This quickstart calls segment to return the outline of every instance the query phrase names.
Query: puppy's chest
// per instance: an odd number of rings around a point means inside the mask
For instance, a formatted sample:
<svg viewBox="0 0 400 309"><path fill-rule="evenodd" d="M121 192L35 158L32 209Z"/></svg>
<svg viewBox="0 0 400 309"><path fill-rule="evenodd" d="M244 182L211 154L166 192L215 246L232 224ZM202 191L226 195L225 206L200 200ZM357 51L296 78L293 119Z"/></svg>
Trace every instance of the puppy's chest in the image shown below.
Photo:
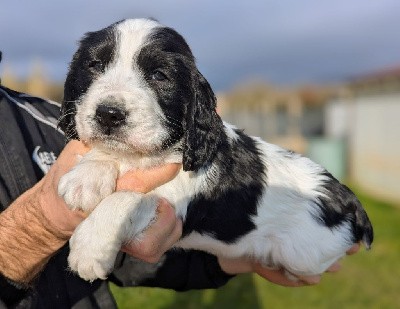
<svg viewBox="0 0 400 309"><path fill-rule="evenodd" d="M119 175L122 175L127 172L131 170L140 169L145 169L154 167L170 163L181 163L182 159L181 160L181 155L174 154L170 154L165 156L117 156L114 160L118 162Z"/></svg>

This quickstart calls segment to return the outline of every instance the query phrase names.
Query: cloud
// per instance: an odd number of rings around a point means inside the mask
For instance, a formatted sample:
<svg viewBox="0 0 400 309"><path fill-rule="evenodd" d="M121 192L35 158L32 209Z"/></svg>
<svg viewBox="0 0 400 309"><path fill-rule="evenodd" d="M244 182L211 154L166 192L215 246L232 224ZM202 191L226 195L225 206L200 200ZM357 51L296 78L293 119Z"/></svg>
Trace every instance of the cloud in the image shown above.
<svg viewBox="0 0 400 309"><path fill-rule="evenodd" d="M19 74L25 74L29 70L32 59L41 59L52 78L63 80L77 41L85 32L99 29L118 20L129 17L155 17L165 24L174 27L187 39L197 59L200 69L217 90L226 89L242 81L256 77L280 84L335 81L399 62L400 48L397 31L400 27L400 2L396 0L367 1L363 0L341 0L330 2L317 0L253 1L228 0L224 1L207 0L199 1L180 0L176 1L166 0L139 2L118 0L101 2L72 0L67 2L50 3L45 0L20 0L3 4L0 32L0 48L4 53L4 62L17 69Z"/></svg>

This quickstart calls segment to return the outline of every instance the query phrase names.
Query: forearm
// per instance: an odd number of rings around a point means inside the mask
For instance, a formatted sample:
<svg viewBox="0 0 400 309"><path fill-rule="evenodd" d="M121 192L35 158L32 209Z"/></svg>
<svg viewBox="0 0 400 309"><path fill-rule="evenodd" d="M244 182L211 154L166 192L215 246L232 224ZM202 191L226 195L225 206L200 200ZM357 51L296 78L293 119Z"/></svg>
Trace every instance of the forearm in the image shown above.
<svg viewBox="0 0 400 309"><path fill-rule="evenodd" d="M51 256L67 242L68 236L58 231L47 218L43 214L38 196L41 192L40 188L38 184L21 196L0 215L0 272L8 278L16 282L27 285L32 281L43 268Z"/></svg>

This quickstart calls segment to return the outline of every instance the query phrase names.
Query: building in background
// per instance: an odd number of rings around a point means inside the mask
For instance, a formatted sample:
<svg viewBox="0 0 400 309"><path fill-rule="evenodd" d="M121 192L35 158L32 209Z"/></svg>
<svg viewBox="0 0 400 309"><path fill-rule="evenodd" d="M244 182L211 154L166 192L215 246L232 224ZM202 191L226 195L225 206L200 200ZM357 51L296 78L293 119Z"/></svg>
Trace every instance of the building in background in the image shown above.
<svg viewBox="0 0 400 309"><path fill-rule="evenodd" d="M349 174L352 180L362 188L375 195L387 200L400 202L400 74L400 67L363 76L350 82L345 91L341 92L338 97L328 102L325 115L325 130L327 138L340 139L347 141L348 148Z"/></svg>
<svg viewBox="0 0 400 309"><path fill-rule="evenodd" d="M346 175L346 167L345 146L343 140L327 139L324 135L324 120L326 103L337 91L337 87L313 87L287 88L277 88L262 84L253 84L239 87L228 93L218 96L218 104L220 113L223 119L245 129L248 134L261 137L269 142L308 156L325 167L335 176L340 179L344 179Z"/></svg>
<svg viewBox="0 0 400 309"><path fill-rule="evenodd" d="M349 179L372 194L384 199L400 203L400 68L395 68L357 78L345 85L323 88L319 87L311 88L281 89L261 84L255 84L239 87L227 93L218 95L218 108L223 119L244 129L251 135L259 136L267 141L304 154L326 167L332 174L341 180Z"/></svg>
<svg viewBox="0 0 400 309"><path fill-rule="evenodd" d="M303 88L297 89L272 87L267 85L258 83L249 85L241 86L227 93L217 95L219 112L224 120L245 129L248 134L259 137L286 148L302 153L307 151L308 138L322 136L324 125L323 127L324 105L328 95L332 92L330 88Z"/></svg>

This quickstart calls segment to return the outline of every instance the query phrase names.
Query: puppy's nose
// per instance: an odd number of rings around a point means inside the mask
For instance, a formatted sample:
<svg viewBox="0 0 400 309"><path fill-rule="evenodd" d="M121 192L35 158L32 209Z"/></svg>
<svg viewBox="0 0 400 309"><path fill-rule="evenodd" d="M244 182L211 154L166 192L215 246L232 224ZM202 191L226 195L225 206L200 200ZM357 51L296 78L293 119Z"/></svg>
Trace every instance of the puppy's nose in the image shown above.
<svg viewBox="0 0 400 309"><path fill-rule="evenodd" d="M99 105L96 110L95 117L96 121L108 132L110 132L112 128L115 128L121 126L124 122L125 124L126 116L126 112L123 110L118 108L105 105Z"/></svg>

